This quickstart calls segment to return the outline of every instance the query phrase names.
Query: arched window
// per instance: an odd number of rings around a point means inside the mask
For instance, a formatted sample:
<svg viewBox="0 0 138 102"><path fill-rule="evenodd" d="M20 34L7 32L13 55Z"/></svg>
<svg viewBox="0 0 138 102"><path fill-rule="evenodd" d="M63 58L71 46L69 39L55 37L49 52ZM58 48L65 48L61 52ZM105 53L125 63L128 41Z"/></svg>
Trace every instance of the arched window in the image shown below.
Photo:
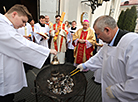
<svg viewBox="0 0 138 102"><path fill-rule="evenodd" d="M124 5L128 5L129 3L129 1L125 1L124 4Z"/></svg>

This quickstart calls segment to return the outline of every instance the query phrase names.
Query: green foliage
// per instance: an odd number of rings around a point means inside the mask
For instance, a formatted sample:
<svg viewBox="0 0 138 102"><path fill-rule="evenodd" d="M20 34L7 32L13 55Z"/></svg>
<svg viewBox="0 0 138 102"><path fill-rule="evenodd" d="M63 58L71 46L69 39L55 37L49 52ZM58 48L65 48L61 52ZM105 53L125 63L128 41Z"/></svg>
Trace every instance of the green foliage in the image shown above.
<svg viewBox="0 0 138 102"><path fill-rule="evenodd" d="M133 6L130 11L132 13L130 14L134 16L130 16L132 17L132 25L130 31L134 31L135 29L136 24L137 14L136 8L137 7Z"/></svg>
<svg viewBox="0 0 138 102"><path fill-rule="evenodd" d="M123 29L123 25L125 12L122 10L118 20L117 24L119 28Z"/></svg>
<svg viewBox="0 0 138 102"><path fill-rule="evenodd" d="M127 30L131 32L134 32L136 24L137 15L136 8L135 6L132 6L131 9L127 9L126 11L121 11L121 14L120 15L117 23L119 28L124 29L122 30Z"/></svg>
<svg viewBox="0 0 138 102"><path fill-rule="evenodd" d="M130 28L132 24L131 22L132 22L131 16L132 16L130 12L130 9L127 9L125 12L124 22L123 25L123 29L126 30L130 31Z"/></svg>

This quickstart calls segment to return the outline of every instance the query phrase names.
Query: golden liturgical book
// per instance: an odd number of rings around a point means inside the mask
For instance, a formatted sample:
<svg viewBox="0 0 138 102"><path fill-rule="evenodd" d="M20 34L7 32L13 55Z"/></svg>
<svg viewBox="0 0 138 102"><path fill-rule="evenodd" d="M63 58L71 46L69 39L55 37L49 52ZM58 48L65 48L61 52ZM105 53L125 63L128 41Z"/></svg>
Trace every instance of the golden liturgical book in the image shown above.
<svg viewBox="0 0 138 102"><path fill-rule="evenodd" d="M50 38L44 33L43 32L39 33L37 31L37 35L38 34L48 39Z"/></svg>

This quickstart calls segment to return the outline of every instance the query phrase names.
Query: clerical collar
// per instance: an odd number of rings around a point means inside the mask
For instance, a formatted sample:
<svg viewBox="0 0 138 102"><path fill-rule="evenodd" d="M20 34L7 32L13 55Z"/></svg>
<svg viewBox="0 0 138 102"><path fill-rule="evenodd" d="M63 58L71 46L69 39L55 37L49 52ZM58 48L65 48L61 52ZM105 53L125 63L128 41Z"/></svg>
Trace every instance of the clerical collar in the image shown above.
<svg viewBox="0 0 138 102"><path fill-rule="evenodd" d="M88 31L84 29L83 29L83 31Z"/></svg>
<svg viewBox="0 0 138 102"><path fill-rule="evenodd" d="M46 22L46 24L49 24L49 22Z"/></svg>
<svg viewBox="0 0 138 102"><path fill-rule="evenodd" d="M119 29L118 29L114 37L110 43L109 46L113 46L115 39L119 31Z"/></svg>
<svg viewBox="0 0 138 102"><path fill-rule="evenodd" d="M77 28L76 26L75 28L71 27L71 30L76 30Z"/></svg>
<svg viewBox="0 0 138 102"><path fill-rule="evenodd" d="M40 21L39 23L41 27L45 27L45 24L42 24Z"/></svg>

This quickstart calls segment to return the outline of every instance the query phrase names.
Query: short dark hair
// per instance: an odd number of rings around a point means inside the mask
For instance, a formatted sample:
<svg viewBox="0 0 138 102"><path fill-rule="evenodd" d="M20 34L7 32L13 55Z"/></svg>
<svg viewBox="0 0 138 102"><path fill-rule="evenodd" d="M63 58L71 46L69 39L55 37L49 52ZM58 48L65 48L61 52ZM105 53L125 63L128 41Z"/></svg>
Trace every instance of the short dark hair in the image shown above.
<svg viewBox="0 0 138 102"><path fill-rule="evenodd" d="M45 19L45 16L41 15L40 15L39 19Z"/></svg>
<svg viewBox="0 0 138 102"><path fill-rule="evenodd" d="M55 18L60 17L62 17L60 15L56 15Z"/></svg>
<svg viewBox="0 0 138 102"><path fill-rule="evenodd" d="M74 21L76 24L78 23L74 20L73 22L72 20L72 24Z"/></svg>
<svg viewBox="0 0 138 102"><path fill-rule="evenodd" d="M23 5L17 4L16 4L10 8L7 13L8 14L9 14L15 11L20 15L18 16L27 16L29 20L32 16L30 12L29 12L27 8Z"/></svg>
<svg viewBox="0 0 138 102"><path fill-rule="evenodd" d="M34 21L33 17L31 17L28 19L28 23L30 23L33 19Z"/></svg>

